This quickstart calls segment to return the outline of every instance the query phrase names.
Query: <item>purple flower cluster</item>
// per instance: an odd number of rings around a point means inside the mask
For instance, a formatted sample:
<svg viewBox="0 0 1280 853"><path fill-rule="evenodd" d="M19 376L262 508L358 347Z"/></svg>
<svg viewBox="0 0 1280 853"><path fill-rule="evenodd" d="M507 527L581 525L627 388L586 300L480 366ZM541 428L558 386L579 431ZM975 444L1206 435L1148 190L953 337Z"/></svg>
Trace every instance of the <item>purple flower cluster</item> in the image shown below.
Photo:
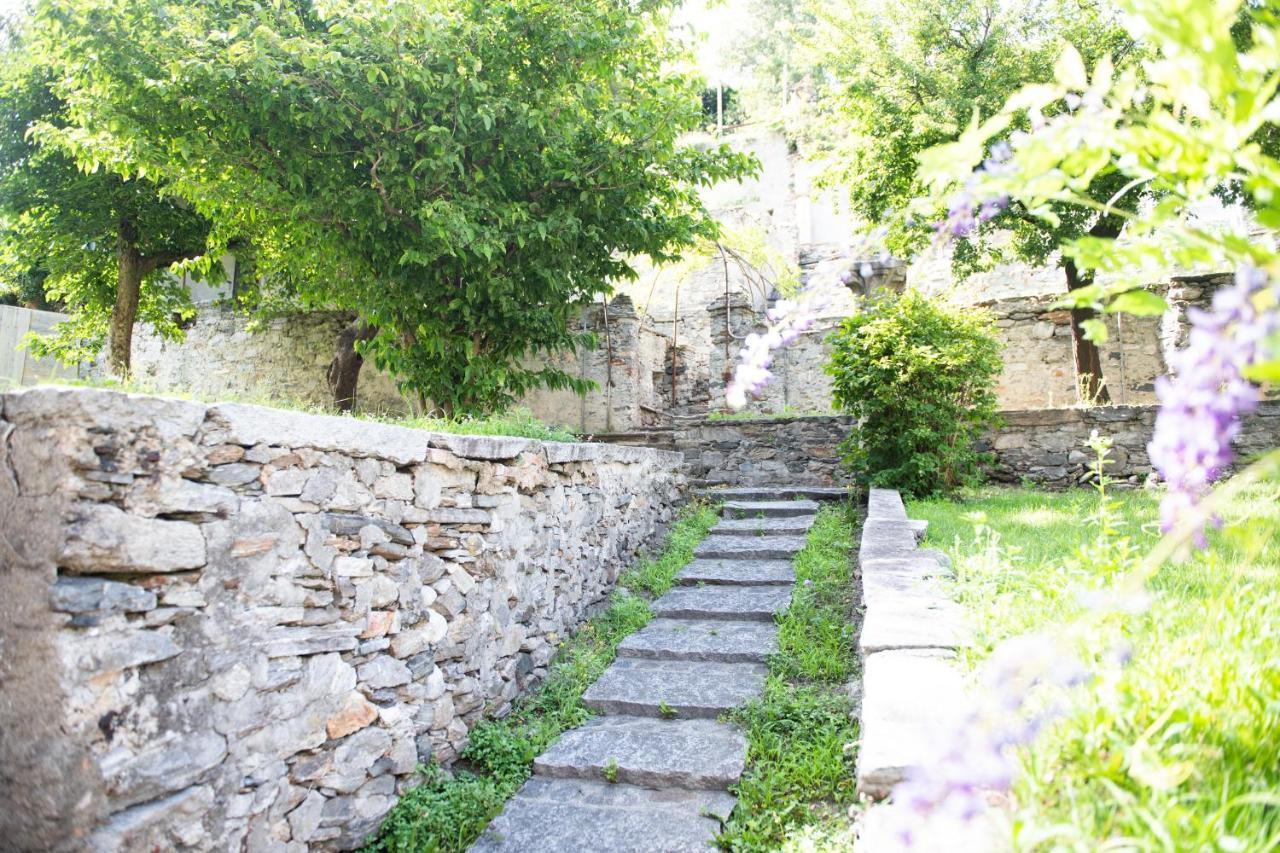
<svg viewBox="0 0 1280 853"><path fill-rule="evenodd" d="M970 707L956 709L950 725L940 732L933 759L913 770L905 781L894 788L889 818L893 839L904 848L914 848L929 839L952 837L959 828L980 818L986 811L989 794L1009 790L1017 773L1015 750L1032 742L1047 722L1062 714L1062 708L1056 704L1038 705L1037 687L1050 685L1065 689L1084 683L1090 676L1073 656L1049 636L1033 634L1002 642L982 668L980 689L973 692Z"/></svg>
<svg viewBox="0 0 1280 853"><path fill-rule="evenodd" d="M763 333L752 333L747 336L733 377L726 390L726 400L729 407L736 410L745 407L749 397L758 395L772 379L771 367L774 351L793 342L814 325L820 312L829 303L829 298L811 288L793 300L781 299L766 314L769 325Z"/></svg>
<svg viewBox="0 0 1280 853"><path fill-rule="evenodd" d="M945 219L935 224L934 228L939 240L944 241L953 238L966 238L981 224L992 220L1007 208L1010 202L1008 195L1004 194L979 200L973 189L976 180L984 174L993 175L1006 173L1011 170L1012 151L1008 143L1002 141L994 144L990 150L990 155L974 173L966 187L953 198Z"/></svg>
<svg viewBox="0 0 1280 853"><path fill-rule="evenodd" d="M1229 469L1234 459L1232 444L1241 428L1241 417L1257 408L1260 396L1258 387L1242 375L1245 368L1265 358L1273 338L1280 330L1280 311L1259 311L1253 298L1269 285L1265 273L1249 266L1238 271L1234 285L1215 294L1210 312L1193 309L1189 314L1191 329L1188 345L1173 358L1173 378L1161 377L1156 386L1160 407L1148 452L1152 463L1169 485L1161 507L1162 529L1169 531L1202 500L1213 482ZM1196 534L1196 547L1206 547L1203 529ZM1280 296L1280 286L1272 284Z"/></svg>

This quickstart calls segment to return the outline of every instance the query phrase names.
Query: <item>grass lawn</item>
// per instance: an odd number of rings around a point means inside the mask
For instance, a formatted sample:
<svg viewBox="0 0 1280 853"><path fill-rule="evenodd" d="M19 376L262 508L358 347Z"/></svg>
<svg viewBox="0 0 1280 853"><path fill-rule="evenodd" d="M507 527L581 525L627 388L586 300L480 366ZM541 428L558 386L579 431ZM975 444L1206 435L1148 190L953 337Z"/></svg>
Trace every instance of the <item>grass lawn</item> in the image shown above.
<svg viewBox="0 0 1280 853"><path fill-rule="evenodd" d="M739 851L777 850L797 829L841 821L854 798L854 751L857 729L850 717L851 705L844 686L855 674L852 570L850 559L857 523L853 508L841 505L821 509L804 548L794 559L797 581L790 608L779 621L779 653L769 660L769 674L762 697L732 714L748 738L748 766L736 789L740 800L717 843L724 849Z"/></svg>
<svg viewBox="0 0 1280 853"><path fill-rule="evenodd" d="M1273 483L1250 488L1223 512L1224 530L1212 533L1208 551L1163 567L1149 586L1154 598L1144 613L1111 616L1083 645L1096 680L1078 693L1065 718L1046 732L1024 756L1024 773L1014 787L1014 827L1017 849L1280 851L1280 485ZM946 550L956 563L955 593L972 614L977 640L969 662L975 664L1001 639L1065 622L1085 611L1081 593L1105 588L1156 543L1156 494L1113 491L1112 533L1102 537L1097 494L1086 490L1060 493L990 488L967 493L960 501L929 500L908 503L909 516L929 520L928 544Z"/></svg>

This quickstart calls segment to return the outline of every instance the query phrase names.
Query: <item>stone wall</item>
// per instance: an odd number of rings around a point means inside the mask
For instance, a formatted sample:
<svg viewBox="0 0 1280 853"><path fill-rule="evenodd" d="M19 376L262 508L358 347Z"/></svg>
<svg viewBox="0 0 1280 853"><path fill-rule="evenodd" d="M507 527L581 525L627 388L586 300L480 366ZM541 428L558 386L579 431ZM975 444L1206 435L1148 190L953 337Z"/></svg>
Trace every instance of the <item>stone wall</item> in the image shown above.
<svg viewBox="0 0 1280 853"><path fill-rule="evenodd" d="M983 449L992 451L996 458L990 476L1001 483L1027 481L1050 487L1066 487L1085 482L1094 456L1085 445L1093 429L1113 440L1111 476L1134 485L1141 484L1152 471L1146 448L1151 439L1157 409L1153 406L1106 407L1007 412L1002 414L1005 424L983 443ZM1262 404L1259 411L1245 421L1242 434L1236 445L1239 453L1244 457L1280 446L1280 401L1269 401Z"/></svg>
<svg viewBox="0 0 1280 853"><path fill-rule="evenodd" d="M837 445L854 429L854 420L846 416L827 416L747 420L714 420L679 426L672 433L676 447L684 453L686 470L691 481L711 485L757 486L762 485L846 485L849 481L840 466Z"/></svg>
<svg viewBox="0 0 1280 853"><path fill-rule="evenodd" d="M263 321L260 328L251 325L251 318L221 305L202 306L182 341L165 341L141 324L135 332L132 357L133 379L158 393L183 393L203 399L237 398L330 408L332 396L325 379L338 334L352 320L349 314L329 312L294 314ZM358 382L357 407L364 412L404 413L409 410L391 378L366 361Z"/></svg>
<svg viewBox="0 0 1280 853"><path fill-rule="evenodd" d="M620 571L671 517L682 488L678 454L632 448L429 433L345 418L316 416L236 404L208 405L107 391L42 388L0 395L0 800L0 837L6 850L305 850L355 847L415 779L418 762L451 762L482 715L501 715L518 693L543 676L557 645L611 589Z"/></svg>

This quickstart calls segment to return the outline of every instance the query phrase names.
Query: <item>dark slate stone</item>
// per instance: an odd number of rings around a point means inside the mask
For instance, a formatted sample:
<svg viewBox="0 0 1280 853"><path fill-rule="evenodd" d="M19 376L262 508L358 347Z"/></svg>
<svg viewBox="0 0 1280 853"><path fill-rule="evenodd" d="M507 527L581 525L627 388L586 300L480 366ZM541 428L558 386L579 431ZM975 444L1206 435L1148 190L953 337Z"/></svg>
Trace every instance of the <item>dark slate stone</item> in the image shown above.
<svg viewBox="0 0 1280 853"><path fill-rule="evenodd" d="M706 585L676 587L650 605L656 617L687 619L725 619L772 622L775 615L786 610L791 600L791 586L753 586Z"/></svg>
<svg viewBox="0 0 1280 853"><path fill-rule="evenodd" d="M470 849L474 853L568 853L572 851L609 851L613 853L653 853L657 851L710 853L712 840L720 829L718 818L727 819L736 799L724 791L655 790L631 785L581 780L549 779L535 776L528 781Z"/></svg>
<svg viewBox="0 0 1280 853"><path fill-rule="evenodd" d="M783 500L788 501L798 498L815 501L837 501L847 499L850 494L849 489L841 487L818 487L755 488L700 489L695 492L699 497L720 501L746 501L750 502Z"/></svg>
<svg viewBox="0 0 1280 853"><path fill-rule="evenodd" d="M152 610L158 605L155 593L130 584L90 577L59 576L50 592L52 610L76 614L97 611L140 612Z"/></svg>
<svg viewBox="0 0 1280 853"><path fill-rule="evenodd" d="M611 714L630 714L659 717L663 703L674 712L677 718L714 718L749 701L761 692L768 669L762 664L665 661L618 658L584 694L584 702L589 708Z"/></svg>
<svg viewBox="0 0 1280 853"><path fill-rule="evenodd" d="M670 787L689 789L726 789L737 781L743 772L747 748L746 740L732 725L704 719L673 721L641 717L621 716L595 718L582 727L567 732L534 762L534 773L540 776L620 782L657 788Z"/></svg>
<svg viewBox="0 0 1280 853"><path fill-rule="evenodd" d="M414 542L412 533L407 529L395 523L382 519L358 515L333 513L327 513L322 517L326 526L335 535L355 537L359 535L359 531L365 526L372 525L384 531L390 537L392 541L405 546L412 546Z"/></svg>
<svg viewBox="0 0 1280 853"><path fill-rule="evenodd" d="M736 662L763 662L777 650L777 627L770 622L715 620L680 620L659 618L652 621L643 629L625 639L618 648L618 654L623 657L674 660Z"/></svg>

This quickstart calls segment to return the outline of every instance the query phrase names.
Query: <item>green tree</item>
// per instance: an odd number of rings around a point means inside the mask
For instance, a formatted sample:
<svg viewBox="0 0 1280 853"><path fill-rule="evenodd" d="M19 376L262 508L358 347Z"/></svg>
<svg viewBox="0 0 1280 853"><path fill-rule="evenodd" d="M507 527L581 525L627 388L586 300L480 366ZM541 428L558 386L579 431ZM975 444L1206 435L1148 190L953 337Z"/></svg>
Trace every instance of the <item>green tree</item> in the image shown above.
<svg viewBox="0 0 1280 853"><path fill-rule="evenodd" d="M270 281L289 281L300 301L357 310L362 324L350 337L409 390L451 414L499 408L536 386L584 388L580 380L536 360L590 343L569 326L576 311L634 273L628 258L644 254L663 262L717 229L698 198L698 186L748 173L754 163L724 147L704 150L681 144L680 135L700 123L699 81L670 72L679 50L666 37L670 0L570 0L553 4L538 0L348 0L262 4L245 0L41 0L35 17L45 50L65 75L58 92L69 104L73 127L41 131L88 163L163 180L226 233L253 234L261 246L257 271Z"/></svg>
<svg viewBox="0 0 1280 853"><path fill-rule="evenodd" d="M918 156L927 149L956 139L976 115L992 116L1021 86L1049 81L1064 41L1072 44L1093 60L1105 55L1122 65L1135 54L1135 42L1122 30L1110 5L1043 0L1020 4L996 0L952 0L907 4L878 0L845 0L823 5L815 44L831 77L830 91L839 101L838 120L848 129L833 153L832 180L847 189L853 212L866 222L887 227L887 247L899 256L912 257L932 240L932 222L945 217L945 208L928 210L923 218L910 204L922 194L923 185L917 174ZM1120 230L1120 217L1062 205L1052 223L1014 204L999 217L1000 238L958 241L953 254L953 267L959 278L1000 261L1016 259L1035 264L1045 264L1062 243L1083 235L1114 236ZM1099 402L1108 400L1098 348L1085 334L1094 313L1086 306L1072 312L1072 328L1082 397ZM1091 279L1067 255L1060 259L1068 292L1089 286ZM1122 185L1102 175L1089 191L1103 202ZM1027 128L1026 122L1007 131Z"/></svg>
<svg viewBox="0 0 1280 853"><path fill-rule="evenodd" d="M733 58L742 69L752 74L758 85L769 96L770 106L786 109L790 105L796 88L813 69L808 63L809 55L802 47L814 34L815 17L807 0L746 0L745 17L751 21L751 27L744 30L733 46Z"/></svg>
<svg viewBox="0 0 1280 853"><path fill-rule="evenodd" d="M204 259L208 252L209 223L181 200L166 196L159 185L145 179L128 180L101 170L84 170L61 151L30 136L34 126L65 127L66 105L51 91L55 72L42 62L35 47L17 27L6 34L0 60L0 101L6 108L0 118L0 275L6 288L38 307L57 306L71 314L52 336L34 340L34 350L73 362L95 359L109 341L109 366L117 376L129 373L133 328L139 318L167 337L180 336L179 320L191 313L189 294L170 270L176 263ZM200 269L209 272L208 259Z"/></svg>
<svg viewBox="0 0 1280 853"><path fill-rule="evenodd" d="M896 488L916 497L947 491L979 481L983 459L974 444L997 421L995 386L1003 366L990 315L979 312L952 312L911 290L903 296L881 295L845 320L829 339L834 351L826 370L833 378L833 397L838 408L858 418L859 425L841 446L845 463L861 485Z"/></svg>

